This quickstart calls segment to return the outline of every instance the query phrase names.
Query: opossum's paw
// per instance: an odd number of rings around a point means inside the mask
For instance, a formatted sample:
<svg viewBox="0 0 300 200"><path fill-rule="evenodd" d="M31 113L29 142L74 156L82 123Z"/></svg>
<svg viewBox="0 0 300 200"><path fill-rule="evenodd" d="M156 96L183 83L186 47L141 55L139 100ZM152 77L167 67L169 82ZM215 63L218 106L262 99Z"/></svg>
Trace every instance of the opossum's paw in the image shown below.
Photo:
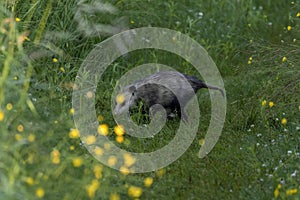
<svg viewBox="0 0 300 200"><path fill-rule="evenodd" d="M185 124L189 123L189 118L187 114L185 114L187 113L183 111L182 113L181 111L181 119L182 119L184 123L187 123Z"/></svg>

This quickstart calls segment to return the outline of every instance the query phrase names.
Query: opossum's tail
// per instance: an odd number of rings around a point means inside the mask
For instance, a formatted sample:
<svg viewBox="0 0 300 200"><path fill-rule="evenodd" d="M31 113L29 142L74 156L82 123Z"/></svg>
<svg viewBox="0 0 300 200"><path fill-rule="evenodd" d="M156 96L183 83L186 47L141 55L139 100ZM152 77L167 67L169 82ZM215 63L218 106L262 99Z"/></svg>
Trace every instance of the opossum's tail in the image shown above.
<svg viewBox="0 0 300 200"><path fill-rule="evenodd" d="M225 97L224 90L223 89L216 86L209 85L204 83L201 83L205 86L202 88L206 88L215 90L219 90L224 98L224 95Z"/></svg>
<svg viewBox="0 0 300 200"><path fill-rule="evenodd" d="M216 86L206 84L197 78L198 77L186 75L184 73L184 75L188 81L189 81L195 92L197 92L199 89L204 88L216 90L219 90L224 98L224 95L225 97L224 91L223 89Z"/></svg>

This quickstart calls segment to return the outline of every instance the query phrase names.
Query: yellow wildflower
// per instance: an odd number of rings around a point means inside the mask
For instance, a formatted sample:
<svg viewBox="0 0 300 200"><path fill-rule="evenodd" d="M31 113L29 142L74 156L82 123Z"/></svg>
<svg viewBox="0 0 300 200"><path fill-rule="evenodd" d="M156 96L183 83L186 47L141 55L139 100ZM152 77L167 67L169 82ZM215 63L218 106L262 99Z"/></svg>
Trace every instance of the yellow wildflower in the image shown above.
<svg viewBox="0 0 300 200"><path fill-rule="evenodd" d="M16 140L19 141L23 139L23 136L20 134L16 134L15 137Z"/></svg>
<svg viewBox="0 0 300 200"><path fill-rule="evenodd" d="M286 62L287 61L287 57L283 56L285 57L282 57L282 62Z"/></svg>
<svg viewBox="0 0 300 200"><path fill-rule="evenodd" d="M279 195L279 191L281 188L281 184L278 184L278 185L274 191L274 196L276 199Z"/></svg>
<svg viewBox="0 0 300 200"><path fill-rule="evenodd" d="M274 106L274 102L270 101L269 103L269 107L272 108Z"/></svg>
<svg viewBox="0 0 300 200"><path fill-rule="evenodd" d="M72 145L68 148L72 151L76 148L74 147L76 146Z"/></svg>
<svg viewBox="0 0 300 200"><path fill-rule="evenodd" d="M5 116L3 111L0 111L0 122L4 120L4 116Z"/></svg>
<svg viewBox="0 0 300 200"><path fill-rule="evenodd" d="M60 156L60 152L58 150L54 149L51 153L52 158L53 157L57 157Z"/></svg>
<svg viewBox="0 0 300 200"><path fill-rule="evenodd" d="M106 136L107 134L108 136L109 130L108 125L106 124L102 124L100 125L99 125L97 130L98 132L98 134Z"/></svg>
<svg viewBox="0 0 300 200"><path fill-rule="evenodd" d="M129 153L124 153L123 158L124 158L124 162L125 166L129 167L133 165L135 163L136 159L137 158L135 158Z"/></svg>
<svg viewBox="0 0 300 200"><path fill-rule="evenodd" d="M43 198L45 194L45 192L43 188L40 187L36 190L35 195L39 198Z"/></svg>
<svg viewBox="0 0 300 200"><path fill-rule="evenodd" d="M64 67L60 67L60 71L64 73L65 73L65 71Z"/></svg>
<svg viewBox="0 0 300 200"><path fill-rule="evenodd" d="M300 13L299 11L296 15L296 17L300 17Z"/></svg>
<svg viewBox="0 0 300 200"><path fill-rule="evenodd" d="M29 185L33 185L34 183L34 179L31 177L27 177L25 180L25 182Z"/></svg>
<svg viewBox="0 0 300 200"><path fill-rule="evenodd" d="M266 106L267 101L265 100L263 100L261 104L262 106Z"/></svg>
<svg viewBox="0 0 300 200"><path fill-rule="evenodd" d="M103 121L104 117L102 115L98 115L97 119L99 120L97 121Z"/></svg>
<svg viewBox="0 0 300 200"><path fill-rule="evenodd" d="M110 156L108 159L108 165L110 166L114 166L116 164L117 160L118 159L114 156Z"/></svg>
<svg viewBox="0 0 300 200"><path fill-rule="evenodd" d="M51 153L52 161L53 164L59 164L60 162L60 152L58 150L54 149Z"/></svg>
<svg viewBox="0 0 300 200"><path fill-rule="evenodd" d="M118 104L122 104L125 100L125 98L123 94L118 94L116 98L117 105Z"/></svg>
<svg viewBox="0 0 300 200"><path fill-rule="evenodd" d="M160 169L157 171L156 172L157 177L161 178L166 172L167 171L163 168L161 169Z"/></svg>
<svg viewBox="0 0 300 200"><path fill-rule="evenodd" d="M9 103L6 105L6 109L9 111L12 110L13 106L11 103Z"/></svg>
<svg viewBox="0 0 300 200"><path fill-rule="evenodd" d="M106 150L110 150L111 148L111 144L107 142L108 143L104 143L104 149Z"/></svg>
<svg viewBox="0 0 300 200"><path fill-rule="evenodd" d="M203 146L205 142L205 139L204 138L199 140L199 145Z"/></svg>
<svg viewBox="0 0 300 200"><path fill-rule="evenodd" d="M130 20L130 23L133 24L136 22L134 20Z"/></svg>
<svg viewBox="0 0 300 200"><path fill-rule="evenodd" d="M60 162L60 157L53 157L52 159L52 163L55 164L59 164Z"/></svg>
<svg viewBox="0 0 300 200"><path fill-rule="evenodd" d="M128 175L130 173L129 169L125 166L121 166L120 168L120 172L125 175Z"/></svg>
<svg viewBox="0 0 300 200"><path fill-rule="evenodd" d="M287 26L287 30L289 31L293 28L291 26Z"/></svg>
<svg viewBox="0 0 300 200"><path fill-rule="evenodd" d="M22 20L20 18L16 17L15 20L16 22L20 22Z"/></svg>
<svg viewBox="0 0 300 200"><path fill-rule="evenodd" d="M96 137L94 135L90 135L86 137L85 140L85 141L87 145L91 145L95 143L96 141Z"/></svg>
<svg viewBox="0 0 300 200"><path fill-rule="evenodd" d="M35 136L32 132L30 135L29 133L28 140L30 142L34 142L35 140Z"/></svg>
<svg viewBox="0 0 300 200"><path fill-rule="evenodd" d="M128 189L128 195L135 198L139 198L142 194L142 188L134 186L130 186Z"/></svg>
<svg viewBox="0 0 300 200"><path fill-rule="evenodd" d="M86 188L87 193L90 198L94 198L96 190L98 189L100 184L99 185L99 181L95 179L96 180L93 180L91 184L89 184Z"/></svg>
<svg viewBox="0 0 300 200"><path fill-rule="evenodd" d="M121 143L125 142L124 141L124 136L117 136L116 138L116 142Z"/></svg>
<svg viewBox="0 0 300 200"><path fill-rule="evenodd" d="M58 59L54 57L52 60L55 64L56 63L58 62Z"/></svg>
<svg viewBox="0 0 300 200"><path fill-rule="evenodd" d="M298 192L297 188L293 189L289 189L286 191L286 195L293 195L297 193Z"/></svg>
<svg viewBox="0 0 300 200"><path fill-rule="evenodd" d="M98 179L102 178L102 165L95 165L93 170L94 172L95 177Z"/></svg>
<svg viewBox="0 0 300 200"><path fill-rule="evenodd" d="M111 194L110 195L110 200L120 200L120 196L118 194L114 193L113 193Z"/></svg>
<svg viewBox="0 0 300 200"><path fill-rule="evenodd" d="M286 125L287 123L287 119L286 118L282 118L281 120L281 124Z"/></svg>
<svg viewBox="0 0 300 200"><path fill-rule="evenodd" d="M144 183L145 187L150 187L151 186L153 182L153 178L152 177L148 177L144 179Z"/></svg>
<svg viewBox="0 0 300 200"><path fill-rule="evenodd" d="M75 109L73 108L72 107L69 111L69 112L72 116L75 112Z"/></svg>
<svg viewBox="0 0 300 200"><path fill-rule="evenodd" d="M69 137L73 139L81 137L80 136L80 134L78 129L71 129L69 133Z"/></svg>
<svg viewBox="0 0 300 200"><path fill-rule="evenodd" d="M114 127L114 131L117 136L121 136L124 135L124 129L122 125L118 125Z"/></svg>
<svg viewBox="0 0 300 200"><path fill-rule="evenodd" d="M103 149L99 147L95 147L94 152L95 154L99 156L103 155Z"/></svg>
<svg viewBox="0 0 300 200"><path fill-rule="evenodd" d="M83 161L80 157L76 157L78 158L74 158L72 162L74 167L78 168L79 167L82 165Z"/></svg>
<svg viewBox="0 0 300 200"><path fill-rule="evenodd" d="M18 132L23 132L24 128L23 125L20 124L20 126L19 124L17 128Z"/></svg>

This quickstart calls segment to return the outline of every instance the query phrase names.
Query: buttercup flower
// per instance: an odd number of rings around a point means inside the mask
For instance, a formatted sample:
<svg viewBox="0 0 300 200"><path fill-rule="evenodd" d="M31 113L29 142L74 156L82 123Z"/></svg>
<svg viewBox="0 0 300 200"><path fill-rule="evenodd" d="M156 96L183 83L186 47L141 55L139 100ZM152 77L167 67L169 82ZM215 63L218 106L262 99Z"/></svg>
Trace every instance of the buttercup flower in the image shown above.
<svg viewBox="0 0 300 200"><path fill-rule="evenodd" d="M106 124L102 124L100 125L99 125L97 130L98 132L98 134L106 136L107 134L108 136L109 130L108 125Z"/></svg>
<svg viewBox="0 0 300 200"><path fill-rule="evenodd" d="M289 195L287 196L292 195L293 195L297 193L298 192L297 188L293 189L289 189L286 191L286 195Z"/></svg>
<svg viewBox="0 0 300 200"><path fill-rule="evenodd" d="M130 186L128 189L128 195L135 198L139 198L142 194L142 188L134 186Z"/></svg>
<svg viewBox="0 0 300 200"><path fill-rule="evenodd" d="M39 198L43 198L45 194L45 192L43 188L40 187L36 190L35 195Z"/></svg>
<svg viewBox="0 0 300 200"><path fill-rule="evenodd" d="M121 136L124 135L124 130L123 126L119 125L117 125L116 127L115 125L114 131L117 136Z"/></svg>
<svg viewBox="0 0 300 200"><path fill-rule="evenodd" d="M74 167L78 168L79 167L81 166L83 162L81 158L77 157L78 158L74 158L72 162Z"/></svg>
<svg viewBox="0 0 300 200"><path fill-rule="evenodd" d="M6 109L9 111L12 110L13 106L11 103L9 103L6 105Z"/></svg>
<svg viewBox="0 0 300 200"><path fill-rule="evenodd" d="M117 104L122 104L125 100L125 98L123 94L119 94L118 96L117 94L116 100Z"/></svg>
<svg viewBox="0 0 300 200"><path fill-rule="evenodd" d="M69 137L72 139L79 138L80 136L79 130L77 129L71 129L71 131L69 133Z"/></svg>
<svg viewBox="0 0 300 200"><path fill-rule="evenodd" d="M281 123L281 124L286 125L287 123L287 119L286 118L282 118Z"/></svg>
<svg viewBox="0 0 300 200"><path fill-rule="evenodd" d="M151 186L153 182L153 178L152 177L148 177L144 179L144 183L145 187L150 187Z"/></svg>
<svg viewBox="0 0 300 200"><path fill-rule="evenodd" d="M118 194L114 193L113 193L111 194L110 195L110 200L120 200L120 196Z"/></svg>
<svg viewBox="0 0 300 200"><path fill-rule="evenodd" d="M85 140L85 141L87 145L91 145L95 143L96 141L96 137L94 135L90 135L86 137Z"/></svg>
<svg viewBox="0 0 300 200"><path fill-rule="evenodd" d="M274 196L276 199L279 195L279 191L281 188L281 184L278 184L278 185L274 191Z"/></svg>
<svg viewBox="0 0 300 200"><path fill-rule="evenodd" d="M121 143L125 142L124 141L124 136L117 136L116 138L116 142Z"/></svg>
<svg viewBox="0 0 300 200"><path fill-rule="evenodd" d="M4 120L4 116L5 116L3 111L0 111L0 122Z"/></svg>
<svg viewBox="0 0 300 200"><path fill-rule="evenodd" d="M118 159L114 156L110 156L108 159L108 165L110 166L114 166L116 164L117 160Z"/></svg>
<svg viewBox="0 0 300 200"><path fill-rule="evenodd" d="M35 140L35 136L32 132L28 137L28 141L30 142L34 142Z"/></svg>
<svg viewBox="0 0 300 200"><path fill-rule="evenodd" d="M287 61L287 57L284 56L282 59L282 62L286 62Z"/></svg>
<svg viewBox="0 0 300 200"><path fill-rule="evenodd" d="M33 185L34 183L34 179L31 177L27 177L25 180L25 182L29 185Z"/></svg>
<svg viewBox="0 0 300 200"><path fill-rule="evenodd" d="M24 128L23 125L20 124L20 126L19 124L17 128L18 132L23 132Z"/></svg>

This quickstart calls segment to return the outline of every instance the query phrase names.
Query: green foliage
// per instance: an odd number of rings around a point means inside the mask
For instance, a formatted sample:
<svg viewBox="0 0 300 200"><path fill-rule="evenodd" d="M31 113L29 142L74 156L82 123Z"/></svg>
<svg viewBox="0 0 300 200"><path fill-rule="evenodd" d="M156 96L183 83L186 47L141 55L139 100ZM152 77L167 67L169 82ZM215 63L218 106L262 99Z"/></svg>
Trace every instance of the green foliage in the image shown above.
<svg viewBox="0 0 300 200"><path fill-rule="evenodd" d="M0 199L131 199L135 198L150 199L268 199L276 198L289 199L300 199L299 161L300 162L299 138L300 122L300 81L300 1L227 1L223 0L199 1L188 0L180 1L139 0L83 1L72 0L68 1L37 1L7 1L0 2L0 184ZM122 173L102 165L86 150L77 135L72 117L73 111L71 107L72 89L76 74L82 62L96 44L118 31L146 26L161 27L177 30L190 36L202 45L209 53L217 65L224 79L228 103L226 122L221 138L211 153L204 159L200 160L197 156L211 117L208 91L203 90L197 94L200 104L201 116L199 129L195 140L185 154L169 166L156 172L141 174L127 174L125 169ZM108 124L108 138L123 148L136 152L149 152L164 146L173 138L178 126L179 119L175 118L168 121L162 131L151 139L138 139L125 134L122 138L125 141L119 144L113 130L115 125L111 111L111 95L118 79L129 70L138 65L155 62L165 64L185 73L196 75L191 64L176 55L159 50L147 49L132 52L125 56L117 59L104 74L97 89L95 106L100 124ZM148 123L149 117L141 112L142 104L131 118L139 124ZM150 187L144 184L145 177L151 177L154 181Z"/></svg>

